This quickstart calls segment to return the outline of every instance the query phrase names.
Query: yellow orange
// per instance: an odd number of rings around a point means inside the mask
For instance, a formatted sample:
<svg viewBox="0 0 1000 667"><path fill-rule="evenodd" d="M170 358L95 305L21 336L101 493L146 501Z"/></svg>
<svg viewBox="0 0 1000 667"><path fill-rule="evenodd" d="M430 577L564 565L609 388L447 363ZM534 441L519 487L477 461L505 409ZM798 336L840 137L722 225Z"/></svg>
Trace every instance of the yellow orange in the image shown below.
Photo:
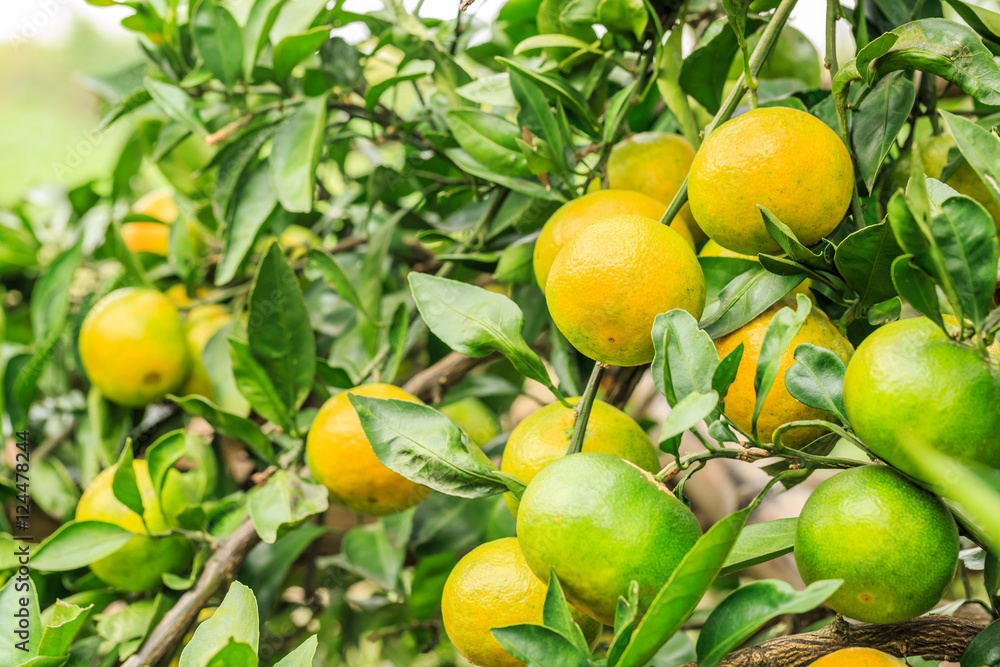
<svg viewBox="0 0 1000 667"><path fill-rule="evenodd" d="M143 252L165 256L169 255L169 245L170 229L167 225L157 222L128 222L121 225L122 239L129 250L134 253Z"/></svg>

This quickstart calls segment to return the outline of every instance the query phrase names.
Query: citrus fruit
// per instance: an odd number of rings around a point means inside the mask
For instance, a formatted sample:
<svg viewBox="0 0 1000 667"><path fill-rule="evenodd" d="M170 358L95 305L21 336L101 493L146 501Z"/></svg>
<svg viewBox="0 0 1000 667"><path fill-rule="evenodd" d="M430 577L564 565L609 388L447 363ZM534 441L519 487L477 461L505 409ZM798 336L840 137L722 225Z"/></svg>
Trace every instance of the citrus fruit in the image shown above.
<svg viewBox="0 0 1000 667"><path fill-rule="evenodd" d="M709 238L698 252L699 256L706 257L719 257L745 259L755 261L759 261L757 255L749 255L736 252L723 247L713 240Z"/></svg>
<svg viewBox="0 0 1000 667"><path fill-rule="evenodd" d="M811 663L811 667L904 667L908 664L900 659L875 649L867 648L846 648L831 653Z"/></svg>
<svg viewBox="0 0 1000 667"><path fill-rule="evenodd" d="M190 308L194 305L195 300L188 296L187 289L184 284L179 283L171 286L164 290L164 294L180 309L186 309ZM202 286L195 289L195 298L204 298L208 293L208 289Z"/></svg>
<svg viewBox="0 0 1000 667"><path fill-rule="evenodd" d="M122 239L129 250L134 253L143 252L165 256L169 255L169 246L170 228L165 224L158 222L129 222L121 225L121 231Z"/></svg>
<svg viewBox="0 0 1000 667"><path fill-rule="evenodd" d="M555 258L567 241L579 230L597 221L611 216L628 215L638 215L659 220L666 211L666 204L639 193L622 190L599 190L568 202L555 211L542 228L533 250L533 265L538 286L545 292L548 275ZM674 229L689 241L690 233L685 226L680 232L681 224Z"/></svg>
<svg viewBox="0 0 1000 667"><path fill-rule="evenodd" d="M79 336L80 357L90 381L110 400L123 405L137 407L159 400L179 387L189 372L191 362L184 327L175 306L164 294L151 289L121 288L104 297L92 308L83 321Z"/></svg>
<svg viewBox="0 0 1000 667"><path fill-rule="evenodd" d="M132 211L137 214L144 215L157 219L164 223L172 223L179 217L179 210L170 189L162 189L147 193L133 204Z"/></svg>
<svg viewBox="0 0 1000 667"><path fill-rule="evenodd" d="M646 217L632 215L607 218L584 227L569 240L558 254L549 272L546 295L549 311L554 323L575 348L590 358L612 365L635 366L651 361L654 353L651 335L653 320L658 314L677 308L685 310L697 318L701 316L706 296L704 275L692 248L674 230Z"/></svg>
<svg viewBox="0 0 1000 667"><path fill-rule="evenodd" d="M534 575L525 560L516 538L501 538L481 545L464 556L450 573L444 587L441 603L442 618L446 633L459 652L473 664L491 667L519 667L525 664L507 653L489 631L493 628L526 623L541 624L547 586ZM593 644L600 634L600 624L575 609L569 608L574 620L580 627L589 643Z"/></svg>
<svg viewBox="0 0 1000 667"><path fill-rule="evenodd" d="M767 233L758 205L765 207L790 229L804 245L813 245L837 227L849 206L853 187L853 167L847 150L840 138L822 121L805 112L789 108L771 107L751 111L725 123L708 136L695 156L688 181L689 200L694 218L705 233L723 247L744 254L778 251L781 246Z"/></svg>
<svg viewBox="0 0 1000 667"><path fill-rule="evenodd" d="M472 442L481 447L485 445L501 434L500 424L494 412L480 400L474 397L467 397L440 407L439 411L453 421L468 435Z"/></svg>
<svg viewBox="0 0 1000 667"><path fill-rule="evenodd" d="M785 373L795 363L794 352L798 344L809 343L828 349L847 362L853 351L850 343L829 320L823 312L813 307L799 331L782 355L778 371L758 419L758 435L763 442L770 442L774 430L783 424L793 421L832 418L829 413L804 405L792 397L785 386ZM735 380L730 386L725 398L725 414L743 431L750 433L757 396L754 386L757 365L766 331L773 317L783 307L795 307L794 297L785 297L741 328L714 341L722 360L742 343L744 349ZM808 443L820 434L816 429L797 428L787 431L782 438L782 444L795 448Z"/></svg>
<svg viewBox="0 0 1000 667"><path fill-rule="evenodd" d="M214 400L214 391L210 376L203 363L202 356L206 346L211 339L220 329L231 321L231 315L221 306L213 305L197 306L189 312L186 324L187 340L192 361L190 373L179 391L180 395L196 394Z"/></svg>
<svg viewBox="0 0 1000 667"><path fill-rule="evenodd" d="M942 317L947 326L948 334L957 337L960 333L957 318L953 315L949 314L943 314ZM987 347L988 352L995 360L1000 361L1000 338L995 338ZM972 327L967 320L966 331L970 330Z"/></svg>
<svg viewBox="0 0 1000 667"><path fill-rule="evenodd" d="M639 192L668 205L677 193L686 178L696 152L689 142L681 135L659 132L647 132L633 135L615 145L610 153L607 165L608 186L612 189ZM689 204L685 203L675 218L683 223L688 230L700 238L704 237L691 214Z"/></svg>
<svg viewBox="0 0 1000 667"><path fill-rule="evenodd" d="M306 462L315 480L328 488L332 500L350 509L367 514L384 515L399 512L419 504L429 493L429 489L407 479L383 465L378 459L362 428L359 417L348 399L348 394L378 398L420 402L417 398L396 386L385 384L371 384L354 388L329 399L319 410L308 433L306 445Z"/></svg>
<svg viewBox="0 0 1000 667"><path fill-rule="evenodd" d="M983 205L992 218L997 229L1000 230L1000 204L993 197L987 185L969 163L963 162L955 171L946 183L960 193L970 197Z"/></svg>
<svg viewBox="0 0 1000 667"><path fill-rule="evenodd" d="M316 234L309 229L300 225L293 224L286 227L278 237L277 241L282 250L289 253L290 259L295 260L301 258L311 247L319 247L320 241Z"/></svg>
<svg viewBox="0 0 1000 667"><path fill-rule="evenodd" d="M638 582L640 611L645 610L681 560L701 535L700 527L692 512L652 475L630 463L609 454L591 452L564 456L544 467L533 479L522 496L517 518L517 538L529 566L538 577L547 580L551 569L556 573L568 598L574 605L602 623L613 625L618 597L627 597L629 583L634 580Z"/></svg>
<svg viewBox="0 0 1000 667"><path fill-rule="evenodd" d="M806 583L841 578L845 583L826 601L829 606L845 616L870 623L888 623L901 621L926 613L938 602L955 574L959 552L958 530L950 513L939 499L882 465L867 465L839 473L819 485L806 502L797 524L794 553L799 572Z"/></svg>
<svg viewBox="0 0 1000 667"><path fill-rule="evenodd" d="M503 452L500 471L513 475L525 483L529 483L543 467L566 454L571 440L575 419L574 410L556 402L535 411L518 424L511 433ZM626 460L652 473L659 471L659 457L649 438L639 425L621 410L595 399L588 421L582 451L606 453ZM513 516L517 516L518 500L510 494L506 494L505 501ZM570 398L569 402L575 405L579 398Z"/></svg>
<svg viewBox="0 0 1000 667"><path fill-rule="evenodd" d="M108 585L128 591L145 591L160 585L163 573L182 573L191 561L192 551L186 539L180 536L154 537L150 534L166 532L170 529L154 490L145 459L135 459L133 469L142 500L144 512L141 517L115 497L112 487L116 465L101 472L84 491L77 506L75 517L77 521L99 521L115 525L137 534L116 551L89 564L96 576Z"/></svg>
<svg viewBox="0 0 1000 667"><path fill-rule="evenodd" d="M970 345L956 342L930 320L920 317L893 322L878 329L862 342L847 368L844 383L844 400L848 418L857 435L873 453L906 472L919 477L918 469L910 460L909 443L931 447L954 458L994 467L1000 466L1000 375L994 360L984 358Z"/></svg>

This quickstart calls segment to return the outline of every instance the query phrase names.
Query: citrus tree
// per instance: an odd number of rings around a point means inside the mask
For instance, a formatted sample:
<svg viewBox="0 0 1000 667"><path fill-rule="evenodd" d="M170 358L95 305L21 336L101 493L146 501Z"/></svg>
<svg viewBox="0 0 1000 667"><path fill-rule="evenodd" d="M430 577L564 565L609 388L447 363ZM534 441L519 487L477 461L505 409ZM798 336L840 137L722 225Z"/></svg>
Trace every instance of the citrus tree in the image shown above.
<svg viewBox="0 0 1000 667"><path fill-rule="evenodd" d="M1000 664L1000 393L997 225L1000 221L1000 13L960 0L827 2L825 56L787 23L796 1L508 0L490 24L475 19L466 0L450 20L427 19L396 0L356 13L339 0L90 0L125 7L145 62L99 82L108 107L100 128L126 123L131 133L112 172L100 180L34 191L0 216L3 433L0 665L397 665L677 666L924 664L960 660L963 667ZM687 494L718 458L767 473L732 514L708 518ZM760 521L753 513L784 489L814 489L797 517ZM756 576L754 567L791 553L805 587ZM632 396L645 378L668 409L661 418ZM851 28L854 55L838 63L837 24Z"/></svg>

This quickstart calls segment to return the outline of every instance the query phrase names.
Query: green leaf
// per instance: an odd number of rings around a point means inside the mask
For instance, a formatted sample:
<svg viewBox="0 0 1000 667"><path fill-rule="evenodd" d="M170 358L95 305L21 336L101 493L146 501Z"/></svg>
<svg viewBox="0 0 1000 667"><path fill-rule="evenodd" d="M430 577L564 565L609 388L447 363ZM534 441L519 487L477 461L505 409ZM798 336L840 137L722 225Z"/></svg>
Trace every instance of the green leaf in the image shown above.
<svg viewBox="0 0 1000 667"><path fill-rule="evenodd" d="M273 139L270 160L270 177L272 185L283 208L292 212L308 213L312 210L316 169L323 150L327 113L327 96L309 98L298 107L277 131Z"/></svg>
<svg viewBox="0 0 1000 667"><path fill-rule="evenodd" d="M529 348L522 335L524 316L516 304L505 296L468 284L420 273L411 273L409 278L412 294L423 319L433 333L454 350L472 357L483 357L496 350L507 357L518 372L541 383L559 395L538 355Z"/></svg>
<svg viewBox="0 0 1000 667"><path fill-rule="evenodd" d="M248 344L252 355L272 381L285 407L292 414L303 404L311 389L315 373L315 341L306 305L294 272L288 264L279 245L274 241L269 247L260 265L249 296L247 330Z"/></svg>
<svg viewBox="0 0 1000 667"><path fill-rule="evenodd" d="M279 531L287 527L294 527L309 517L328 510L328 493L325 487L305 480L285 470L279 470L271 476L263 486L255 488L248 496L248 509L256 531L263 541L272 545L277 539Z"/></svg>
<svg viewBox="0 0 1000 667"><path fill-rule="evenodd" d="M513 475L498 470L493 472L493 475L501 480L506 485L508 492L513 495L519 502L527 488L527 485L519 479Z"/></svg>
<svg viewBox="0 0 1000 667"><path fill-rule="evenodd" d="M116 525L95 521L71 521L62 525L35 550L31 558L31 568L41 571L65 571L80 568L113 553L134 537L132 533Z"/></svg>
<svg viewBox="0 0 1000 667"><path fill-rule="evenodd" d="M240 392L250 403L255 411L265 418L281 426L285 429L290 429L293 422L292 414L280 396L277 389L264 369L254 358L247 343L231 336L228 340L233 367L234 380Z"/></svg>
<svg viewBox="0 0 1000 667"><path fill-rule="evenodd" d="M232 642L246 644L256 654L259 638L259 625L257 603L251 590L239 582L234 580L222 602L211 617L199 625L190 641L181 653L179 667L207 667L212 657Z"/></svg>
<svg viewBox="0 0 1000 667"><path fill-rule="evenodd" d="M735 381L744 351L744 343L741 343L728 354L725 358L721 360L712 375L712 388L720 395L720 399L724 399L731 384Z"/></svg>
<svg viewBox="0 0 1000 667"><path fill-rule="evenodd" d="M296 66L311 55L315 54L329 37L332 26L327 25L313 28L304 33L288 36L284 38L274 47L272 68L275 80L283 81L289 77Z"/></svg>
<svg viewBox="0 0 1000 667"><path fill-rule="evenodd" d="M38 653L40 637L42 631L39 610L37 585L35 581L28 582L27 590L16 590L18 578L12 576L0 590L0 613L8 620L0 634L0 658L6 666L17 667L34 663L42 667L59 666L61 662L36 662ZM18 627L15 614L27 614L23 617L27 625L26 629ZM26 633L20 636L19 632Z"/></svg>
<svg viewBox="0 0 1000 667"><path fill-rule="evenodd" d="M544 665L548 667L587 667L589 663L586 656L575 647L572 642L556 631L544 626L532 624L521 624L492 628L491 633L506 651L519 660L529 665Z"/></svg>
<svg viewBox="0 0 1000 667"><path fill-rule="evenodd" d="M89 617L94 608L93 604L84 608L58 599L52 607L51 619L44 625L38 644L38 654L42 656L57 657L64 656L69 653L73 640Z"/></svg>
<svg viewBox="0 0 1000 667"><path fill-rule="evenodd" d="M294 564L314 541L331 530L311 523L307 523L290 531L271 544L260 542L251 550L239 573L238 579L252 589L257 600L261 623L265 623L271 615L276 601L282 590L288 573Z"/></svg>
<svg viewBox="0 0 1000 667"><path fill-rule="evenodd" d="M867 318L869 323L874 326L880 326L900 319L902 308L902 301L898 295L890 299L875 304L869 309Z"/></svg>
<svg viewBox="0 0 1000 667"><path fill-rule="evenodd" d="M147 75L144 81L144 85L149 92L153 100L167 116L186 128L198 134L206 134L207 130L195 107L193 100L185 91L178 87L169 83L155 79Z"/></svg>
<svg viewBox="0 0 1000 667"><path fill-rule="evenodd" d="M232 220L225 230L223 254L215 278L215 284L220 286L228 283L236 277L237 272L251 250L260 232L274 211L277 205L277 198L270 182L270 168L268 162L263 160L256 163L247 173L234 197Z"/></svg>
<svg viewBox="0 0 1000 667"><path fill-rule="evenodd" d="M756 399L752 422L752 429L755 436L757 429L757 422L765 401L777 376L783 354L798 332L811 310L812 303L806 295L798 294L797 299L797 308L794 312L790 307L781 308L770 320L762 342L754 379L754 388Z"/></svg>
<svg viewBox="0 0 1000 667"><path fill-rule="evenodd" d="M837 269L847 284L858 296L858 308L863 312L873 305L896 296L891 281L891 271L892 263L902 252L892 232L890 225L884 222L865 227L847 236L837 247L835 254L835 262Z"/></svg>
<svg viewBox="0 0 1000 667"><path fill-rule="evenodd" d="M527 51L552 47L564 47L571 48L575 50L583 50L598 54L603 53L600 49L582 40L567 34L550 33L548 34L541 34L532 36L522 41L516 45L513 51L514 55L521 55Z"/></svg>
<svg viewBox="0 0 1000 667"><path fill-rule="evenodd" d="M723 97L723 92L733 60L739 48L735 32L730 28L728 20L717 20L711 22L700 38L692 51L682 62L680 76L680 83L683 89L710 113L714 114L719 110ZM748 19L747 30L754 31L762 24L758 19Z"/></svg>
<svg viewBox="0 0 1000 667"><path fill-rule="evenodd" d="M757 266L741 274L727 285L719 294L719 306L703 318L699 325L714 340L738 329L759 315L803 281L802 275L786 276L771 273L761 266Z"/></svg>
<svg viewBox="0 0 1000 667"><path fill-rule="evenodd" d="M349 394L349 400L356 410L366 435L376 455L383 464L406 478L450 495L471 498L507 492L507 485L492 473L494 468L479 448L471 444L464 432L448 418L432 408L418 403L393 399L381 399Z"/></svg>
<svg viewBox="0 0 1000 667"><path fill-rule="evenodd" d="M370 87L365 95L366 108L370 111L374 109L382 95L391 88L401 83L415 80L434 73L435 69L435 64L433 60L410 60L399 69L396 74Z"/></svg>
<svg viewBox="0 0 1000 667"><path fill-rule="evenodd" d="M688 395L694 393L706 394L712 390L712 379L719 362L718 352L709 335L698 328L698 322L686 311L675 309L656 316L653 324L652 335L654 346L654 357L651 368L654 383L671 406L675 406Z"/></svg>
<svg viewBox="0 0 1000 667"><path fill-rule="evenodd" d="M720 572L749 516L752 508L747 508L726 516L710 528L686 555L653 601L632 637L617 667L639 667L646 664L669 639L680 630Z"/></svg>
<svg viewBox="0 0 1000 667"><path fill-rule="evenodd" d="M220 223L234 224L235 219L233 214L237 203L235 197L238 187L245 184L244 174L255 159L263 146L273 135L277 129L276 125L268 124L247 131L238 138L226 145L216 156L208 166L218 165L215 188L212 197L213 212ZM221 284L217 279L216 284ZM274 191L268 186L268 190Z"/></svg>
<svg viewBox="0 0 1000 667"><path fill-rule="evenodd" d="M567 167L566 142L548 102L538 85L525 75L514 70L508 73L510 87L519 107L518 122L548 143L560 169L564 171Z"/></svg>
<svg viewBox="0 0 1000 667"><path fill-rule="evenodd" d="M32 332L37 340L44 340L51 331L62 330L66 322L69 311L69 293L73 276L82 259L82 245L76 242L73 246L64 251L49 263L39 277L31 292L30 309Z"/></svg>
<svg viewBox="0 0 1000 667"><path fill-rule="evenodd" d="M944 328L939 299L933 279L919 267L915 264L913 255L903 255L895 259L892 265L892 281L899 295L904 299L915 309L935 322L939 327Z"/></svg>
<svg viewBox="0 0 1000 667"><path fill-rule="evenodd" d="M940 212L932 213L931 232L944 260L944 266L955 286L963 314L979 329L992 309L1000 251L998 247L997 233L992 219L982 205L968 197L959 195L944 200L941 204Z"/></svg>
<svg viewBox="0 0 1000 667"><path fill-rule="evenodd" d="M337 564L366 578L388 590L396 590L406 554L406 542L410 533L404 529L408 526L412 529L413 511L393 517L386 517L373 524L360 526L349 530L344 536L341 548L341 553L336 559ZM389 522L397 523L403 521L404 535L398 535L398 530L390 530Z"/></svg>
<svg viewBox="0 0 1000 667"><path fill-rule="evenodd" d="M193 12L191 19L192 38L202 58L207 69L230 90L240 77L243 58L243 44L240 28L233 16L225 7L213 0L200 0Z"/></svg>
<svg viewBox="0 0 1000 667"><path fill-rule="evenodd" d="M553 100L560 100L566 108L579 118L584 124L581 129L595 138L600 135L601 129L590 111L587 101L579 91L563 79L538 72L506 58L497 56L496 60L509 69L514 73L520 74L533 83L548 97Z"/></svg>
<svg viewBox="0 0 1000 667"><path fill-rule="evenodd" d="M665 419L660 436L660 448L677 456L680 442L679 437L686 431L694 428L709 417L715 410L719 403L719 395L714 389L706 393L692 392L675 404Z"/></svg>
<svg viewBox="0 0 1000 667"><path fill-rule="evenodd" d="M136 476L133 466L133 446L131 438L127 438L115 468L112 484L113 496L144 520L144 509L142 496L137 483Z"/></svg>
<svg viewBox="0 0 1000 667"><path fill-rule="evenodd" d="M877 82L861 102L857 109L852 110L850 133L858 168L867 189L871 192L876 178L901 129L905 125L916 98L916 87L910 78L902 73L894 73Z"/></svg>
<svg viewBox="0 0 1000 667"><path fill-rule="evenodd" d="M550 575L545 600L543 606L543 622L545 626L556 631L571 642L582 655L589 655L590 651L585 638L580 628L573 619L562 588L554 571L550 571Z"/></svg>
<svg viewBox="0 0 1000 667"><path fill-rule="evenodd" d="M255 650L247 644L230 639L229 643L221 650L216 653L207 663L207 667L256 667L260 664Z"/></svg>
<svg viewBox="0 0 1000 667"><path fill-rule="evenodd" d="M519 127L496 115L473 109L459 109L446 112L446 119L455 139L466 153L479 162L493 170L519 177L530 177L532 173L518 144L521 134Z"/></svg>
<svg viewBox="0 0 1000 667"><path fill-rule="evenodd" d="M609 667L616 667L631 637L638 619L639 610L638 589L638 581L632 580L629 585L626 597L619 596L616 607L613 638L607 652L606 663Z"/></svg>
<svg viewBox="0 0 1000 667"><path fill-rule="evenodd" d="M297 648L275 664L275 667L312 667L315 654L318 644L318 640L316 635L312 635L300 644Z"/></svg>
<svg viewBox="0 0 1000 667"><path fill-rule="evenodd" d="M511 176L491 170L475 160L463 150L455 148L449 148L444 150L445 155L461 170L474 176L535 198L562 202L563 198L559 193L543 186L538 181Z"/></svg>
<svg viewBox="0 0 1000 667"><path fill-rule="evenodd" d="M728 575L753 566L779 557L792 552L794 545L798 517L793 517L757 523L746 526L741 533L722 569L721 575Z"/></svg>
<svg viewBox="0 0 1000 667"><path fill-rule="evenodd" d="M815 582L802 591L796 591L791 585L779 580L762 580L750 583L732 592L712 611L698 636L697 649L699 667L714 667L722 661L727 653L741 645L770 620L786 614L801 614L809 611L820 605L842 585L843 580L827 580Z"/></svg>
<svg viewBox="0 0 1000 667"><path fill-rule="evenodd" d="M995 621L972 640L961 657L960 667L994 667L1000 664L1000 621Z"/></svg>
<svg viewBox="0 0 1000 667"><path fill-rule="evenodd" d="M359 312L371 321L377 321L375 314L369 312L353 282L344 268L334 255L322 249L315 248L309 250L308 255L309 265L320 274L326 282L333 286L339 296L357 308Z"/></svg>
<svg viewBox="0 0 1000 667"><path fill-rule="evenodd" d="M194 395L184 397L170 396L169 398L176 403L187 413L204 418L216 431L245 445L259 457L268 462L274 462L275 458L273 445L257 424L246 418L224 411L206 398Z"/></svg>
<svg viewBox="0 0 1000 667"><path fill-rule="evenodd" d="M251 81L252 73L259 54L268 41L269 34L282 9L288 0L255 0L250 10L243 32L243 70L245 81Z"/></svg>
<svg viewBox="0 0 1000 667"><path fill-rule="evenodd" d="M479 78L458 88L456 92L464 99L479 104L506 107L515 107L519 104L511 89L510 74L503 72Z"/></svg>
<svg viewBox="0 0 1000 667"><path fill-rule="evenodd" d="M632 33L636 39L642 39L649 21L649 15L642 0L600 0L597 6L597 15L598 21L612 31L625 34Z"/></svg>
<svg viewBox="0 0 1000 667"><path fill-rule="evenodd" d="M794 398L805 405L832 413L843 423L848 424L843 398L843 384L846 365L840 357L829 350L809 343L802 343L795 348L794 355L796 362L786 371L784 379L786 388Z"/></svg>
<svg viewBox="0 0 1000 667"><path fill-rule="evenodd" d="M824 258L822 253L816 253L803 246L797 239L794 232L763 206L757 205L761 212L764 225L769 233L786 253L789 259L799 262L807 266L818 269L827 269L828 265Z"/></svg>
<svg viewBox="0 0 1000 667"><path fill-rule="evenodd" d="M965 22L983 37L995 43L1000 43L1000 14L985 8L960 0L945 0Z"/></svg>

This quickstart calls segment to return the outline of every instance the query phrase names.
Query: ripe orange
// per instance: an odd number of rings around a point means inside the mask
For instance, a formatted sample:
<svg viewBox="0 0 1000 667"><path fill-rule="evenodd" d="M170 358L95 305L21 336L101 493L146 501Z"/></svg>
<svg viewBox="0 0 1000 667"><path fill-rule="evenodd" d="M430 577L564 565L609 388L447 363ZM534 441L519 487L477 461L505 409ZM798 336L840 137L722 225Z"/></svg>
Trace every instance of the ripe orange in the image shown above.
<svg viewBox="0 0 1000 667"><path fill-rule="evenodd" d="M164 223L172 223L179 217L179 209L173 197L173 192L169 189L160 189L148 193L135 202L132 207L132 211L137 214L144 215L157 219Z"/></svg>
<svg viewBox="0 0 1000 667"><path fill-rule="evenodd" d="M543 227L535 244L533 258L533 265L538 286L545 292L548 275L558 253L570 238L581 229L597 221L611 216L630 215L639 215L658 220L666 213L666 204L638 192L613 190L598 190L568 202L555 211ZM670 226L693 245L690 232L684 222Z"/></svg>
<svg viewBox="0 0 1000 667"><path fill-rule="evenodd" d="M781 425L792 421L832 418L828 413L804 405L791 396L784 384L785 373L795 363L794 350L800 343L809 343L829 349L846 362L850 359L853 349L850 343L829 320L823 312L813 307L798 333L783 354L777 375L758 419L758 435L763 442L770 442L774 430ZM795 307L794 297L786 297L739 329L715 341L720 358L724 358L742 343L745 349L734 381L725 398L725 414L743 431L750 433L756 398L754 384L756 369L765 335L772 318L783 307ZM783 444L796 448L816 438L820 433L815 429L798 428L788 431L782 438Z"/></svg>
<svg viewBox="0 0 1000 667"><path fill-rule="evenodd" d="M500 471L513 475L525 483L530 483L540 470L553 461L564 456L569 446L575 420L573 410L557 402L535 411L518 424L511 433L503 452ZM656 450L647 435L638 424L622 411L602 401L595 400L588 421L582 451L606 453L626 460L649 472L656 473L659 469L659 459ZM510 494L505 494L505 500L512 515L516 518L519 502ZM571 397L570 403L574 404L580 399Z"/></svg>
<svg viewBox="0 0 1000 667"><path fill-rule="evenodd" d="M79 350L82 363L89 379L108 399L123 405L137 407L159 400L179 387L189 372L191 361L184 328L176 308L164 294L150 289L124 288L113 292L99 301L85 317L79 334Z"/></svg>
<svg viewBox="0 0 1000 667"><path fill-rule="evenodd" d="M651 335L653 320L659 314L675 308L686 310L697 318L702 314L706 295L704 275L690 245L673 230L643 216L616 216L590 224L575 234L560 251L549 272L546 295L549 311L554 323L575 348L587 356L603 363L622 366L637 366L651 361L654 353Z"/></svg>
<svg viewBox="0 0 1000 667"><path fill-rule="evenodd" d="M143 252L165 256L169 255L169 245L170 229L167 225L157 222L128 222L121 225L121 234L126 247L133 253Z"/></svg>
<svg viewBox="0 0 1000 667"><path fill-rule="evenodd" d="M114 496L112 487L116 466L112 466L98 475L84 491L77 506L75 517L77 521L101 521L122 527L136 535L117 551L91 563L90 567L96 576L107 584L128 591L145 591L160 586L162 574L183 572L191 561L192 551L186 539L180 536L152 537L151 534L166 532L171 528L157 499L145 460L135 459L132 464L143 505L143 517L139 516Z"/></svg>
<svg viewBox="0 0 1000 667"><path fill-rule="evenodd" d="M354 388L331 398L319 410L308 433L306 445L306 462L314 478L329 489L331 500L356 511L376 515L384 515L399 512L419 504L431 490L407 479L383 465L376 456L363 430L357 414L348 398L348 393L369 397L420 402L417 398L397 387L386 384L371 384Z"/></svg>
<svg viewBox="0 0 1000 667"><path fill-rule="evenodd" d="M811 663L811 667L904 667L907 663L895 657L877 650L868 648L846 648L831 653Z"/></svg>
<svg viewBox="0 0 1000 667"><path fill-rule="evenodd" d="M615 145L610 154L607 166L609 188L639 192L668 205L679 190L689 172L695 153L690 143L681 135L659 132L646 132L633 135ZM687 229L700 240L704 235L691 214L689 204L685 203L675 219L683 222Z"/></svg>
<svg viewBox="0 0 1000 667"><path fill-rule="evenodd" d="M793 231L800 242L811 246L839 226L850 203L853 186L853 168L849 153L840 138L822 121L807 113L789 108L773 107L750 111L722 125L706 139L694 159L688 181L689 200L694 217L706 234L725 248L749 255L777 251L780 247L766 230L758 205L764 206Z"/></svg>
<svg viewBox="0 0 1000 667"><path fill-rule="evenodd" d="M473 664L491 667L522 667L524 663L507 653L489 631L493 628L525 623L541 624L547 586L534 575L525 560L516 538L502 538L481 545L463 557L449 575L444 588L441 605L443 623L449 638L461 654ZM601 627L599 623L571 607L571 614L592 646L597 641Z"/></svg>

